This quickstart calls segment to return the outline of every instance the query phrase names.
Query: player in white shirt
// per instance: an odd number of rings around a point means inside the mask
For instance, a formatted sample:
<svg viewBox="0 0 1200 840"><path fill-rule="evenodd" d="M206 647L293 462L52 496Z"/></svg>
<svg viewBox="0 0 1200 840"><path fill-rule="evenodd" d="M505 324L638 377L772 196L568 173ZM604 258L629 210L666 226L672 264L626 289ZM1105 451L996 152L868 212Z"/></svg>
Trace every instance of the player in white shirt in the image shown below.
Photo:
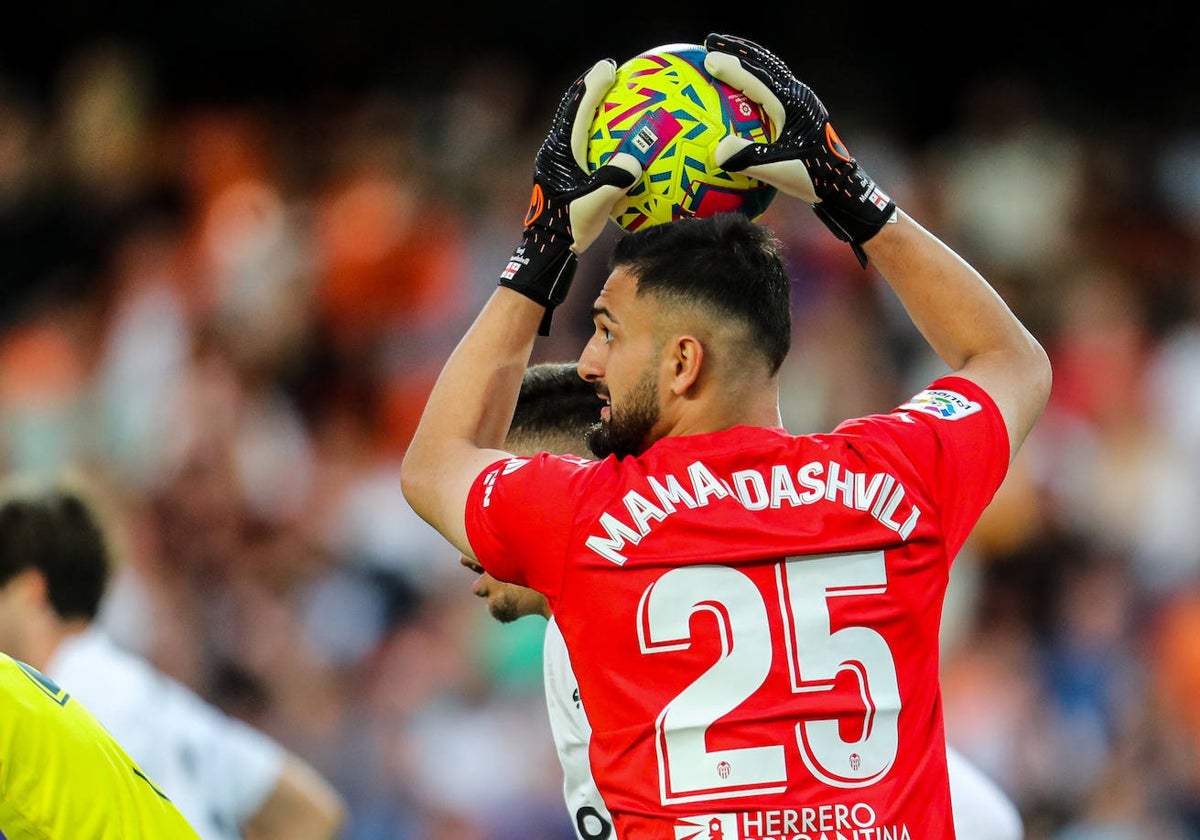
<svg viewBox="0 0 1200 840"><path fill-rule="evenodd" d="M547 620L543 652L544 683L550 725L564 775L563 789L565 801L580 840L606 840L612 835L612 820L592 778L588 753L591 729L578 696L577 685L564 640L552 615ZM484 586L504 586L490 577Z"/></svg>
<svg viewBox="0 0 1200 840"><path fill-rule="evenodd" d="M241 828L265 803L280 776L287 753L278 743L246 724L219 711L182 684L157 671L146 660L117 646L100 627L93 626L59 644L44 670L60 686L68 686L118 740L171 798L203 838L242 838Z"/></svg>
<svg viewBox="0 0 1200 840"><path fill-rule="evenodd" d="M532 589L498 581L464 556L460 562L478 573L472 592L486 600L490 614L504 624L529 615L541 615L547 619L543 653L544 683L550 725L564 776L563 795L579 840L608 840L613 836L612 820L592 778L589 757L591 727L579 698L578 687L565 643L543 596ZM545 451L589 457L585 436L597 419L602 404L593 387L578 375L575 363L545 363L527 369L505 447L517 455ZM1021 840L1024 835L1023 821L1015 805L996 784L958 752L948 746L947 753L954 824L957 836L966 840Z"/></svg>
<svg viewBox="0 0 1200 840"><path fill-rule="evenodd" d="M60 489L6 494L0 502L0 649L40 670L82 702L169 797L204 840L333 840L347 817L342 796L308 764L263 733L219 710L180 682L155 669L148 661L117 646L95 622L110 570L107 541L97 517L80 493Z"/></svg>

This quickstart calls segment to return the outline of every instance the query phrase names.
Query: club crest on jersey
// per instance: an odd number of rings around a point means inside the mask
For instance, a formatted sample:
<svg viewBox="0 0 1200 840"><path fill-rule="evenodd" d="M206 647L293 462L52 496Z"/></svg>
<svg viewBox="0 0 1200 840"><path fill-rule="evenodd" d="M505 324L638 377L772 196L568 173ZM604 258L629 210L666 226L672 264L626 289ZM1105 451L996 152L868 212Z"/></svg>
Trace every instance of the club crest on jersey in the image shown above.
<svg viewBox="0 0 1200 840"><path fill-rule="evenodd" d="M675 840L740 840L735 814L709 814L707 815L697 815L677 820L675 826Z"/></svg>
<svg viewBox="0 0 1200 840"><path fill-rule="evenodd" d="M898 408L919 411L942 419L957 420L975 413L981 410L980 403L972 401L957 392L946 390L926 390L917 394Z"/></svg>

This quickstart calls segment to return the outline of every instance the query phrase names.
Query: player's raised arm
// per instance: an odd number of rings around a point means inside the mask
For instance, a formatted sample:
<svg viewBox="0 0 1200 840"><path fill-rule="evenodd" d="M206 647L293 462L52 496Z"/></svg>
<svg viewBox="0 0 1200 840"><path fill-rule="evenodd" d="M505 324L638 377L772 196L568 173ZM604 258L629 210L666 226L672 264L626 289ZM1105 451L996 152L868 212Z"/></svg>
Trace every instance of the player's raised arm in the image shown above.
<svg viewBox="0 0 1200 840"><path fill-rule="evenodd" d="M615 80L615 62L605 58L579 77L562 96L549 133L536 156L531 198L522 239L503 270L494 293L449 358L434 387L403 462L402 483L405 496L414 509L465 554L472 554L465 534L463 518L469 488L479 472L504 454L495 449L504 439L536 335L548 335L552 310L566 299L579 254L599 236L616 201L637 181L642 169L632 156L619 153L589 176L586 160L587 130L600 102Z"/></svg>
<svg viewBox="0 0 1200 840"><path fill-rule="evenodd" d="M776 139L770 144L754 144L738 137L727 137L718 148L717 159L728 171L743 171L811 204L817 216L842 240L848 242L865 268L868 258L894 290L926 340L951 369L981 386L996 401L1008 429L1012 458L1048 401L1052 373L1044 350L982 276L960 256L900 210L849 153L828 120L827 110L812 90L794 76L780 59L756 44L733 36L712 34L706 40L708 71L764 106L776 128Z"/></svg>

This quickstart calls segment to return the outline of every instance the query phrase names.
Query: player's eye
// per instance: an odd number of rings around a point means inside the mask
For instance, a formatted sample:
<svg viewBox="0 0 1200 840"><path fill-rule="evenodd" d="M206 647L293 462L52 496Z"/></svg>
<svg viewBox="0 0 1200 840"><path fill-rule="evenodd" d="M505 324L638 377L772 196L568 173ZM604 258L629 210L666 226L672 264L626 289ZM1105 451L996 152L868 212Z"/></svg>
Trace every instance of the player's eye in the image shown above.
<svg viewBox="0 0 1200 840"><path fill-rule="evenodd" d="M610 343L614 338L614 333L603 324L598 319L595 323L595 335L600 337L605 344Z"/></svg>

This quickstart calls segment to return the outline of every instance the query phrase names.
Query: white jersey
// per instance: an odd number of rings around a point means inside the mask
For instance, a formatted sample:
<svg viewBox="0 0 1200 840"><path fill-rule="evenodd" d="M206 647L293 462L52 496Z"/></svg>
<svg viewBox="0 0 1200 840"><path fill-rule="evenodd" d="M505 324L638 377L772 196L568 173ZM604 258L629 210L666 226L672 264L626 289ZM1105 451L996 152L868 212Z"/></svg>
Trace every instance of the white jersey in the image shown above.
<svg viewBox="0 0 1200 840"><path fill-rule="evenodd" d="M613 833L611 817L596 787L591 773L588 747L591 736L591 727L580 702L577 683L563 638L552 616L548 621L544 642L544 681L550 724L564 775L564 797L579 840L607 840ZM962 755L948 747L947 754L952 806L956 835L965 840L1021 840L1024 835L1023 824L1017 808L996 785Z"/></svg>
<svg viewBox="0 0 1200 840"><path fill-rule="evenodd" d="M1021 840L1024 836L1023 821L1016 806L990 778L958 752L948 747L947 752L952 808L956 834L962 840L977 838L984 840Z"/></svg>
<svg viewBox="0 0 1200 840"><path fill-rule="evenodd" d="M607 840L613 833L611 816L597 789L590 770L589 750L591 727L580 702L577 683L563 638L554 618L550 617L546 628L543 656L545 689L550 725L564 776L564 797L579 840Z"/></svg>
<svg viewBox="0 0 1200 840"><path fill-rule="evenodd" d="M203 840L241 840L241 823L257 812L277 783L285 755L283 748L264 734L214 707L181 683L160 672L142 658L117 646L99 627L94 627L61 643L45 673L82 702L176 805Z"/></svg>

